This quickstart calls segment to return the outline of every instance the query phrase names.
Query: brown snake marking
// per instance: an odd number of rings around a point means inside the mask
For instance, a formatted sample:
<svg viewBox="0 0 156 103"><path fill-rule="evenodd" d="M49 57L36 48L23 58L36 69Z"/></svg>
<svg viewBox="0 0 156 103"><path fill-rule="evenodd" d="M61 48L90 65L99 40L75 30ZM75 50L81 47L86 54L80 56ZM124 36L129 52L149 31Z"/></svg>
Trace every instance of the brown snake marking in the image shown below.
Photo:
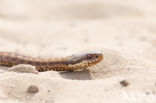
<svg viewBox="0 0 156 103"><path fill-rule="evenodd" d="M57 71L72 71L82 69L84 69L88 67L96 64L100 62L103 58L103 54L98 52L89 52L84 54L74 55L62 58L50 59L37 58L28 56L25 56L21 54L9 52L0 52L0 65L3 66L9 66L9 67L20 64L29 64L35 66L36 66L36 70L41 71L39 72L44 71L54 70Z"/></svg>

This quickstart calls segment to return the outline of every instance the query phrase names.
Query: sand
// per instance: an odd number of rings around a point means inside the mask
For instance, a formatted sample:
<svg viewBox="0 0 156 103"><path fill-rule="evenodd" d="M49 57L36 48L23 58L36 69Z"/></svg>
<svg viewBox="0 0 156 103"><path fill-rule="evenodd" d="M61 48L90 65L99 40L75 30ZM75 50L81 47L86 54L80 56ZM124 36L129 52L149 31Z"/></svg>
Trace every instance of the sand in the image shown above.
<svg viewBox="0 0 156 103"><path fill-rule="evenodd" d="M155 0L143 0L139 1L125 0L127 1L119 0L73 0L49 0L45 1L37 0L0 0L0 51L16 52L35 57L53 58L67 56L69 55L91 51L100 51L104 56L102 62L83 71L65 72L58 72L54 71L40 72L35 71L34 68L29 65L19 65L21 66L11 68L9 71L7 67L0 67L0 103L155 103L156 101L156 55L154 55L156 52L156 19L155 21L156 13ZM23 71L18 69L27 68Z"/></svg>

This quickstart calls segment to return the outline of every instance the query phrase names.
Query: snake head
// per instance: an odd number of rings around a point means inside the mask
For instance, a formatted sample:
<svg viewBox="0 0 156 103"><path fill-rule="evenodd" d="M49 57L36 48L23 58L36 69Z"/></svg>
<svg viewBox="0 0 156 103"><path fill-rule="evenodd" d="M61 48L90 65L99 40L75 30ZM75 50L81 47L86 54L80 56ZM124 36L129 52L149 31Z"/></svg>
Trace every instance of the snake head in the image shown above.
<svg viewBox="0 0 156 103"><path fill-rule="evenodd" d="M91 66L94 65L100 62L103 58L103 54L99 52L91 51L93 52L89 52L84 55L85 59L83 60L86 61L90 67Z"/></svg>
<svg viewBox="0 0 156 103"><path fill-rule="evenodd" d="M96 51L92 52L94 51L82 54L76 55L71 56L69 60L68 61L68 67L73 69L86 68L90 66L94 65L100 62L103 58L103 54L99 52L94 52Z"/></svg>

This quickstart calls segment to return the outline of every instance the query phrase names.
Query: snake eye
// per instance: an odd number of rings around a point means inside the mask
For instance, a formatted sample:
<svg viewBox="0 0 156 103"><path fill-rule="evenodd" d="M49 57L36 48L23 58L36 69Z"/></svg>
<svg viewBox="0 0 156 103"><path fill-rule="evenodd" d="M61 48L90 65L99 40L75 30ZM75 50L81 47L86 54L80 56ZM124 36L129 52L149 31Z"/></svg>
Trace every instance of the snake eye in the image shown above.
<svg viewBox="0 0 156 103"><path fill-rule="evenodd" d="M92 55L88 54L87 57L88 59L92 59Z"/></svg>
<svg viewBox="0 0 156 103"><path fill-rule="evenodd" d="M97 58L100 56L96 55L96 59Z"/></svg>

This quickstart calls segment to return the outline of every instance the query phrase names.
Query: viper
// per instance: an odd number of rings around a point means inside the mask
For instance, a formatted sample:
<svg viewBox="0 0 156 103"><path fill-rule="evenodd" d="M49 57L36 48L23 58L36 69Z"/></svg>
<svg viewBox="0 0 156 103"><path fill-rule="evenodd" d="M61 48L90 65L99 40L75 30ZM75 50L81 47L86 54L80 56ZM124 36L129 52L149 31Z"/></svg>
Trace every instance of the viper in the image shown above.
<svg viewBox="0 0 156 103"><path fill-rule="evenodd" d="M79 54L77 54L61 58L52 58L44 59L46 58L41 58L26 56L22 54L11 52L0 52L0 65L3 66L10 66L8 67L14 66L20 64L29 64L35 66L36 68L39 72L52 70L59 71L72 71L77 70L84 69L88 67L96 64L102 61L103 57L103 54L99 52L97 52L93 51L95 52L90 52Z"/></svg>

